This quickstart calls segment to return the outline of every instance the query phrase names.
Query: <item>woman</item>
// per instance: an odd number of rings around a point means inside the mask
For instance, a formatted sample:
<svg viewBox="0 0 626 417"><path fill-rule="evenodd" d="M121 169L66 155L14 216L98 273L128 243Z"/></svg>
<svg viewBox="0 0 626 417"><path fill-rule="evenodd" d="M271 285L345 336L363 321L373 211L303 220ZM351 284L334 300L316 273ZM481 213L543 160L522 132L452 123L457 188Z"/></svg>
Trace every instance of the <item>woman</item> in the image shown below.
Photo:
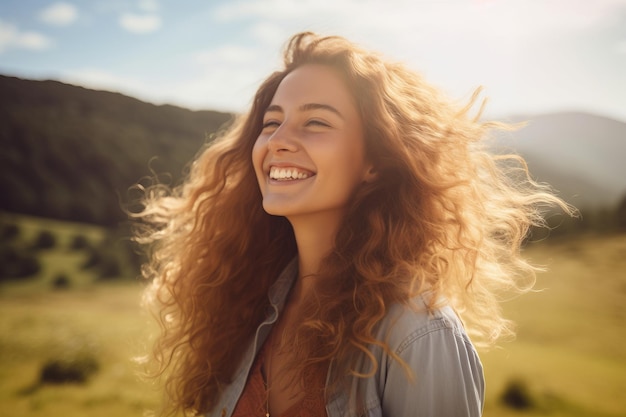
<svg viewBox="0 0 626 417"><path fill-rule="evenodd" d="M139 216L148 227L138 240L152 245L151 260L143 272L153 280L147 298L159 314L162 331L155 348L158 375L167 371L168 410L215 416L480 416L485 390L481 363L468 334L477 342L489 344L509 332L509 322L501 316L496 296L500 290L523 289L533 279L534 269L520 257L519 248L530 227L543 224L538 207L547 203L568 207L533 183L511 175L513 160L525 174L524 162L515 157L496 157L488 152L482 139L495 124L482 123L468 114L471 105L459 110L402 64L389 62L340 38L303 33L293 36L286 49L284 70L273 73L259 88L250 111L199 153L184 184L172 192L160 186L149 191L145 209Z"/></svg>

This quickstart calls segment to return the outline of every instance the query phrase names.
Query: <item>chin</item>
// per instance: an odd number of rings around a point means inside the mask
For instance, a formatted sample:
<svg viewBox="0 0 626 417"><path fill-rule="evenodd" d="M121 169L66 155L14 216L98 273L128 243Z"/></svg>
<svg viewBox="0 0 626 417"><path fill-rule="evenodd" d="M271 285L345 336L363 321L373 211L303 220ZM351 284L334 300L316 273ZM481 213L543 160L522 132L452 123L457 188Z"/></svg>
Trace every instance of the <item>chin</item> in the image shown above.
<svg viewBox="0 0 626 417"><path fill-rule="evenodd" d="M273 204L267 204L263 203L263 208L266 213L270 215L277 216L281 216L286 217L290 210L286 210L284 206L277 207L277 205Z"/></svg>

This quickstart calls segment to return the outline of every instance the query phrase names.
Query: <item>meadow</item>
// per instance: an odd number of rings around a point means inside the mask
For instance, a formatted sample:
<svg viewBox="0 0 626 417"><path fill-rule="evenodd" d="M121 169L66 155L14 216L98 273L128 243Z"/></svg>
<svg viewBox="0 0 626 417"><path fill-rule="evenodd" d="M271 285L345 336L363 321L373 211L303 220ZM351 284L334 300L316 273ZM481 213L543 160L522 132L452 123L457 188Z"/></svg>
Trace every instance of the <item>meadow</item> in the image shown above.
<svg viewBox="0 0 626 417"><path fill-rule="evenodd" d="M72 240L79 234L94 246L106 239L105 230L99 227L19 217L20 233L15 244L31 243L42 230L50 231L56 238L54 247L36 251L43 267L34 278L0 282L0 415L5 417L52 416L140 416L157 405L159 396L154 387L137 376L138 367L132 359L143 352L155 328L150 318L140 309L139 302L143 284L136 276L101 281L93 270L82 267L89 255L85 250L70 249ZM536 291L508 301L503 306L506 314L518 324L515 341L502 342L497 348L481 352L488 383L484 417L587 416L614 417L626 415L626 397L622 392L626 384L626 234L562 237L528 245L526 255L536 264L545 265L549 271L539 275ZM53 384L42 376L46 365L57 363L88 363L85 380ZM53 285L60 275L69 277L65 286Z"/></svg>

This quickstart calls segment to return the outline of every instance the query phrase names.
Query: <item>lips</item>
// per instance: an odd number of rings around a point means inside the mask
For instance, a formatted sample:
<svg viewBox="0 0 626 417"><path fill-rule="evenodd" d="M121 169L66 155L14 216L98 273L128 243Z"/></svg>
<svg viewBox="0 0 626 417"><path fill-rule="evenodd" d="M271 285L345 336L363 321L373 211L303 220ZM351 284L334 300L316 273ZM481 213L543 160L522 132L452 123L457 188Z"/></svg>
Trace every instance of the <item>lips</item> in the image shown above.
<svg viewBox="0 0 626 417"><path fill-rule="evenodd" d="M306 169L292 166L271 166L269 172L269 178L273 180L282 181L289 181L306 179L316 174Z"/></svg>

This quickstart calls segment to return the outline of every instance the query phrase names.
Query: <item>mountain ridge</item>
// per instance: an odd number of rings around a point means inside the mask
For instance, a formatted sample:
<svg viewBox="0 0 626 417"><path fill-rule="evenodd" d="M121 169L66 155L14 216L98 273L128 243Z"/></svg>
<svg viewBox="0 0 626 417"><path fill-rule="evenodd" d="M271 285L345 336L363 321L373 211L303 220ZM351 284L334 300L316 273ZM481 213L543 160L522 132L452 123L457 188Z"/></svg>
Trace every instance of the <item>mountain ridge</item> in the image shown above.
<svg viewBox="0 0 626 417"><path fill-rule="evenodd" d="M120 201L128 201L128 189L147 176L167 174L174 184L182 177L184 168L212 134L232 120L232 114L211 111L193 111L170 105L154 105L118 93L92 90L55 81L36 81L0 76L0 141L3 151L0 157L0 195L5 196L0 201L0 210L60 219L112 225L126 219Z"/></svg>
<svg viewBox="0 0 626 417"><path fill-rule="evenodd" d="M626 156L626 123L604 116L580 112L563 112L521 117L510 117L509 121L515 123L526 121L526 126L512 134L500 135L498 142L500 146L506 146L524 156L532 173L540 180L552 184L567 201L593 207L615 205L626 193L626 165L623 161Z"/></svg>
<svg viewBox="0 0 626 417"><path fill-rule="evenodd" d="M0 209L39 216L104 224L114 224L126 218L119 204L127 199L127 190L143 178L156 174L168 173L174 185L182 178L186 166L202 146L209 142L212 135L232 121L232 114L207 110L191 110L168 104L152 104L119 93L85 88L51 80L29 80L0 74L0 143L3 149L0 159ZM513 116L503 121L514 122L529 120L527 126L517 131L496 135L496 148L515 150L527 160L533 177L540 181L549 183L569 202L579 207L607 207L613 205L626 194L626 166L621 161L626 155L626 123L603 116L569 112L529 116Z"/></svg>

